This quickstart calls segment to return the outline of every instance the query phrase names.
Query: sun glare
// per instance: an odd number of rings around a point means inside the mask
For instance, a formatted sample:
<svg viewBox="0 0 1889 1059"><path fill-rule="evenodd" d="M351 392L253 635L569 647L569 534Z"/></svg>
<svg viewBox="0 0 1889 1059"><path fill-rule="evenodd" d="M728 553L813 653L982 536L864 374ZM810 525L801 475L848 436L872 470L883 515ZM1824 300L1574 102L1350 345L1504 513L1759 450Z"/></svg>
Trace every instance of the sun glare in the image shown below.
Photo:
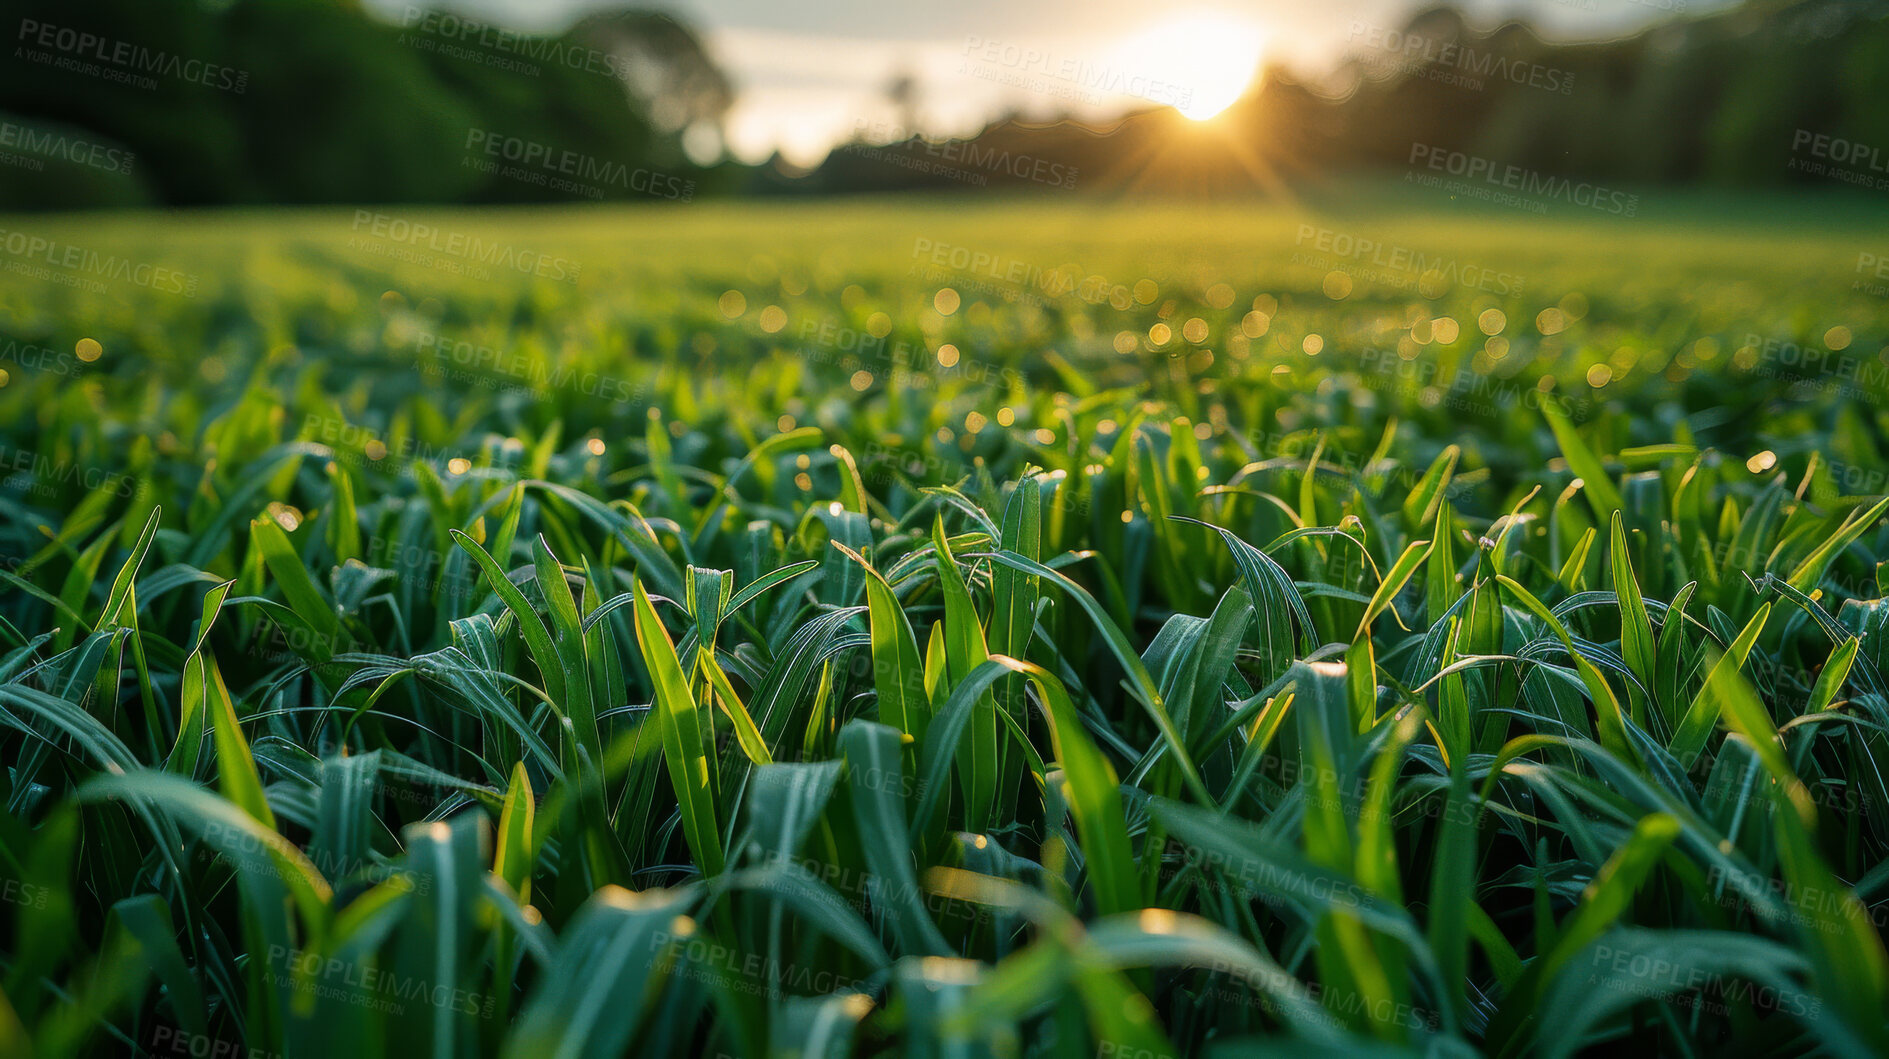
<svg viewBox="0 0 1889 1059"><path fill-rule="evenodd" d="M1178 15L1138 33L1126 43L1125 52L1149 79L1157 79L1164 85L1159 102L1167 102L1189 119L1202 122L1215 116L1240 99L1251 86L1258 69L1263 38L1257 26L1242 17L1224 13L1203 11Z"/></svg>

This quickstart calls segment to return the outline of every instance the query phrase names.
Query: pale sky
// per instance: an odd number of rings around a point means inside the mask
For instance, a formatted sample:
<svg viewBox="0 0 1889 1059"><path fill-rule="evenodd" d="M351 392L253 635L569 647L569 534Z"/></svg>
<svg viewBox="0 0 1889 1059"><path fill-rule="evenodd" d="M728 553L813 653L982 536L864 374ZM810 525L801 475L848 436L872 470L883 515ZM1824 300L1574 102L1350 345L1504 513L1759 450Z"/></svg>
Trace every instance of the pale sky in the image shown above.
<svg viewBox="0 0 1889 1059"><path fill-rule="evenodd" d="M919 125L930 134L972 133L989 120L1014 110L1032 118L1068 113L1098 120L1145 101L1175 105L1192 116L1204 116L1238 93L1256 61L1282 61L1304 70L1322 69L1334 59L1402 26L1412 13L1430 4L1401 0L1172 0L1160 4L1122 0L957 0L953 3L902 4L885 0L677 0L664 6L695 27L739 93L726 124L728 148L745 162L761 161L778 149L797 164L812 165L860 129L879 141L895 138L898 116L886 99L885 86L901 71L915 78ZM1458 0L1474 24L1487 29L1510 17L1523 17L1551 37L1602 38L1623 35L1656 20L1728 6L1735 0ZM624 7L606 0L433 0L425 5L519 29L554 32L591 9ZM395 22L410 6L407 0L368 0L369 6Z"/></svg>

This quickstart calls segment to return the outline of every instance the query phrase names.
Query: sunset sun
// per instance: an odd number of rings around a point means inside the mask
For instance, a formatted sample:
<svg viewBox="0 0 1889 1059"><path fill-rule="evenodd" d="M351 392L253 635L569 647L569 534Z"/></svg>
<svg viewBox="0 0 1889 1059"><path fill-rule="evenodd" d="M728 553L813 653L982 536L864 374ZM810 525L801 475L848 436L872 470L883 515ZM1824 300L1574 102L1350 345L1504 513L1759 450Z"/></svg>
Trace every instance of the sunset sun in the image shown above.
<svg viewBox="0 0 1889 1059"><path fill-rule="evenodd" d="M1259 67L1263 36L1255 24L1236 15L1206 11L1181 14L1137 33L1124 44L1125 61L1139 66L1149 77L1161 79L1167 87L1166 100L1188 119L1202 122L1215 116L1240 99L1251 86Z"/></svg>

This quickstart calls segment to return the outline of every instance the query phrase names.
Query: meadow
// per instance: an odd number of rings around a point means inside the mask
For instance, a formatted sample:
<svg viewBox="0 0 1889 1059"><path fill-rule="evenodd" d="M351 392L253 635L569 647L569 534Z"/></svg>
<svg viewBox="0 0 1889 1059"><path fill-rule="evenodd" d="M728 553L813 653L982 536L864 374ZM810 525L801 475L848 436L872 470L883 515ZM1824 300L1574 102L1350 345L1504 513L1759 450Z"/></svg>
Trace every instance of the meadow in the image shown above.
<svg viewBox="0 0 1889 1059"><path fill-rule="evenodd" d="M1550 202L1545 217L1401 189L1338 207L884 199L473 212L400 208L0 218L0 1053L54 1056L1061 1056L1882 1054L1889 1049L1889 703L1888 566L1889 243L1866 204L1652 197L1627 218Z"/></svg>

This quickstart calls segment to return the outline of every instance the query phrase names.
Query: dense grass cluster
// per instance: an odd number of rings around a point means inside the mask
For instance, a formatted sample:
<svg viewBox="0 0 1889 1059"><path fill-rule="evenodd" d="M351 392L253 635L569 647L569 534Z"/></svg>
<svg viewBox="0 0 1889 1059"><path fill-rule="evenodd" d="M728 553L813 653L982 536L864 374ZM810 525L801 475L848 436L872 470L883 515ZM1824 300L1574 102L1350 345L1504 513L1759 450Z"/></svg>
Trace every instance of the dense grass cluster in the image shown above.
<svg viewBox="0 0 1889 1059"><path fill-rule="evenodd" d="M1887 1048L1889 641L1882 630L1884 303L1856 275L1845 216L1732 235L1680 217L1600 228L1481 219L997 206L969 215L901 206L485 217L325 214L162 223L20 221L6 227L169 272L36 271L1 288L0 491L1 1049L63 1055L859 1055L1568 1054L1591 1045L1661 1054L1880 1054Z"/></svg>

